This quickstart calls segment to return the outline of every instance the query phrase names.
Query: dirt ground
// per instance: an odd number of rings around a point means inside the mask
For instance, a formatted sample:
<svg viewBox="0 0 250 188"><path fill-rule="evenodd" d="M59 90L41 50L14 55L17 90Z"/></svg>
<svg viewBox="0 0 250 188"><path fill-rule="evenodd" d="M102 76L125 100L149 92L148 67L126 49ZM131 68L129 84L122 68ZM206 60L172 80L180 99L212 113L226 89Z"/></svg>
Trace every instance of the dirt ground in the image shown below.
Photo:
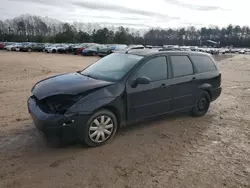
<svg viewBox="0 0 250 188"><path fill-rule="evenodd" d="M220 98L212 104L210 109L206 116L198 118L194 118L187 115L176 115L169 117L163 117L121 129L112 141L102 147L94 148L86 148L79 145L71 145L64 148L49 148L36 130L27 112L26 103L27 98L31 95L30 90L34 83L42 79L55 74L79 70L95 61L96 57L84 57L69 55L59 55L39 53L31 53L5 52L1 51L0 56L0 188L16 187L21 188L86 188L90 187L119 188L157 188L161 187L186 188L198 188L245 187L250 188L250 59L249 55L237 55L230 58L219 57L219 64L223 77L222 83L223 92Z"/></svg>

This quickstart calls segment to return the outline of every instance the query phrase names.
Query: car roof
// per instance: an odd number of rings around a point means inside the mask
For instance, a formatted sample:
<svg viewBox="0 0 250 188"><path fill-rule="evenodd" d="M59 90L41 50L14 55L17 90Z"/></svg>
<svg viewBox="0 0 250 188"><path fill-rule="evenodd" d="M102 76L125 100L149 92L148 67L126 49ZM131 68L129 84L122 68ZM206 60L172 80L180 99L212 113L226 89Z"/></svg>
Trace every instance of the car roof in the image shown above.
<svg viewBox="0 0 250 188"><path fill-rule="evenodd" d="M134 55L145 56L145 57L148 56L156 55L160 54L165 55L201 55L210 56L210 54L202 52L186 51L160 51L157 49L132 49L128 51L124 50L120 50L115 53L125 53Z"/></svg>

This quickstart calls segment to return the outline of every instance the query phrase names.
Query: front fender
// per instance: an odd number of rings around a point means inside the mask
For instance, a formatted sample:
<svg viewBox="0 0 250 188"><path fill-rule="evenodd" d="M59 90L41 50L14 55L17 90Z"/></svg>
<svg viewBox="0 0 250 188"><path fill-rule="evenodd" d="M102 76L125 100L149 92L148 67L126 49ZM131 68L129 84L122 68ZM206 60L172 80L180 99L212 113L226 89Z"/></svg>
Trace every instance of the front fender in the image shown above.
<svg viewBox="0 0 250 188"><path fill-rule="evenodd" d="M88 114L91 113L97 109L102 108L100 107L106 106L112 103L116 98L112 97L107 97L105 98L101 98L94 101L80 101L74 105L69 109L67 110L66 114L79 113L84 113Z"/></svg>

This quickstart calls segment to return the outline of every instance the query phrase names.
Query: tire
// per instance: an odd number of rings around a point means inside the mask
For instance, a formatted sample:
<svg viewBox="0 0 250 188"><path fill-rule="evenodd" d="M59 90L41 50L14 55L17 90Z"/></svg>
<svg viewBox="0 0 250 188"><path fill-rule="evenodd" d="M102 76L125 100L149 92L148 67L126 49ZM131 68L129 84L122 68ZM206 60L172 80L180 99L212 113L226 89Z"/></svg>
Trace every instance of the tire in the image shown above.
<svg viewBox="0 0 250 188"><path fill-rule="evenodd" d="M204 116L207 112L209 108L211 100L210 97L209 93L205 91L202 91L196 103L191 112L191 115L195 117L199 117Z"/></svg>
<svg viewBox="0 0 250 188"><path fill-rule="evenodd" d="M56 53L56 50L54 49L53 48L52 53Z"/></svg>
<svg viewBox="0 0 250 188"><path fill-rule="evenodd" d="M117 119L115 115L110 111L105 109L98 111L91 116L83 130L83 137L82 139L83 143L84 143L91 147L95 147L100 146L106 143L113 138L113 137L116 133L118 125L117 124ZM104 122L103 125L100 125L98 126L97 122L101 124L102 124L102 120ZM113 127L110 126L113 125ZM101 119L104 118L103 120ZM110 119L109 121L107 120ZM104 127L106 126L107 128ZM99 134L99 138L98 136Z"/></svg>

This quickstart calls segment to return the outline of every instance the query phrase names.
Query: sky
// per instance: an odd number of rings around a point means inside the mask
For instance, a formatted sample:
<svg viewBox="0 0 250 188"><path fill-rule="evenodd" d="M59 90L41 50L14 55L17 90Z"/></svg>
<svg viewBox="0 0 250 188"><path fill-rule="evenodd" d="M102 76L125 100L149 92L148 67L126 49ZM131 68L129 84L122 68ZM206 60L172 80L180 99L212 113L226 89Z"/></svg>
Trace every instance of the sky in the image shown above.
<svg viewBox="0 0 250 188"><path fill-rule="evenodd" d="M250 25L250 21L246 15L248 11L249 0L167 0L0 0L0 19L4 20L26 14L41 16L45 16L69 23L78 22L85 22L98 23L128 26L136 28L147 28L154 27L169 28L193 26L198 27L215 25L221 27L226 26L230 24L243 26L244 25Z"/></svg>

